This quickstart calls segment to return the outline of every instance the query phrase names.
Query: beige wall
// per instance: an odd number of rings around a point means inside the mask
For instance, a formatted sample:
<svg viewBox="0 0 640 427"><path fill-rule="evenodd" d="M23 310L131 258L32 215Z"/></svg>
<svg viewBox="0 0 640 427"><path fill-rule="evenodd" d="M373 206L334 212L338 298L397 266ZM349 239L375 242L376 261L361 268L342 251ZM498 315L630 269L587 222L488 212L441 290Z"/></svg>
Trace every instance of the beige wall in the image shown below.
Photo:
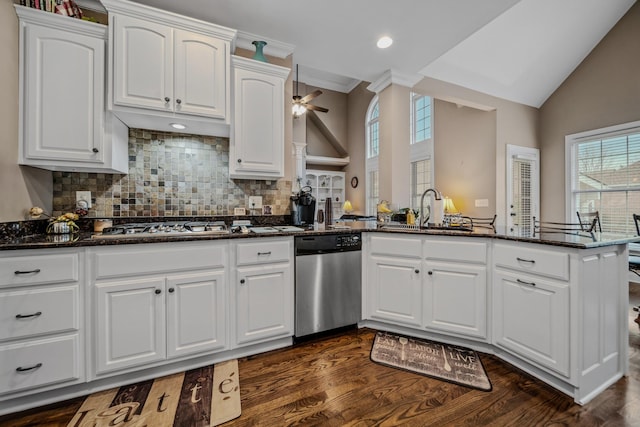
<svg viewBox="0 0 640 427"><path fill-rule="evenodd" d="M434 105L434 136L435 180L438 189L443 195L451 198L459 211L466 215L476 217L491 217L496 211L496 187L495 183L496 155L496 111L484 111L451 103L436 99ZM489 207L475 208L474 199L489 199Z"/></svg>
<svg viewBox="0 0 640 427"><path fill-rule="evenodd" d="M540 110L541 124L540 130L541 152L541 218L547 221L561 221L565 219L565 135L640 120L640 3L636 3L587 57L543 105Z"/></svg>
<svg viewBox="0 0 640 427"><path fill-rule="evenodd" d="M366 140L365 125L367 109L375 94L367 90L368 82L362 82L354 89L349 93L348 98L347 123L348 121L348 141L347 148L350 158L350 164L345 168L347 185L346 192L346 199L350 200L354 208L354 213L359 214L365 214L366 202L366 193L365 184L366 174L365 169L366 147ZM356 188L351 187L350 182L353 177L357 177L359 182Z"/></svg>
<svg viewBox="0 0 640 427"><path fill-rule="evenodd" d="M380 113L379 126L379 197L392 203L398 208L409 207L410 195L410 105L409 98L410 88L393 84L383 89L379 94L379 109Z"/></svg>
<svg viewBox="0 0 640 427"><path fill-rule="evenodd" d="M506 223L506 148L507 144L538 148L538 131L539 111L535 108L512 102L431 78L425 78L413 87L413 91L455 104L470 106L479 110L492 111L495 118L494 161L485 167L476 169L470 189L461 203L469 207L468 212L475 212L479 215L490 216L495 213L486 208L475 210L473 200L489 198L489 206L495 206L495 212L498 216L497 222L502 225ZM436 138L434 149L436 178L434 184L441 192L450 185L446 182L442 182L438 170L457 167L455 159L443 160L438 158L438 151L445 149ZM446 116L439 116L437 109L434 113L435 122L434 129L437 135L441 119L448 127L451 119ZM493 189L492 197L487 197L489 189ZM486 131L492 133L490 127L485 124ZM486 141L487 135L481 135L481 140Z"/></svg>
<svg viewBox="0 0 640 427"><path fill-rule="evenodd" d="M12 2L2 1L0 7L0 57L4 60L0 61L0 91L3 95L4 100L0 105L0 128L2 128L2 140L0 144L0 193L2 201L0 205L0 222L12 221L24 219L26 213L31 206L40 206L50 213L52 208L52 180L50 172L24 166L17 166L18 151L19 74L19 36L17 16Z"/></svg>

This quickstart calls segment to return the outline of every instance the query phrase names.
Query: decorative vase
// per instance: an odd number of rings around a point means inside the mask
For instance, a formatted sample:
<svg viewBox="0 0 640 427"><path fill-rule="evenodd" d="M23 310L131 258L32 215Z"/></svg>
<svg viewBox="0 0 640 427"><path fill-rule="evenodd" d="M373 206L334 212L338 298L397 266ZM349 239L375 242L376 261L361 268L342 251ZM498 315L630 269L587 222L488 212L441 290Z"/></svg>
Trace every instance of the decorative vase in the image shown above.
<svg viewBox="0 0 640 427"><path fill-rule="evenodd" d="M263 49L267 42L263 41L254 41L251 43L255 46L256 50L255 55L254 53L253 59L256 60L263 62L268 62L266 58L263 53Z"/></svg>

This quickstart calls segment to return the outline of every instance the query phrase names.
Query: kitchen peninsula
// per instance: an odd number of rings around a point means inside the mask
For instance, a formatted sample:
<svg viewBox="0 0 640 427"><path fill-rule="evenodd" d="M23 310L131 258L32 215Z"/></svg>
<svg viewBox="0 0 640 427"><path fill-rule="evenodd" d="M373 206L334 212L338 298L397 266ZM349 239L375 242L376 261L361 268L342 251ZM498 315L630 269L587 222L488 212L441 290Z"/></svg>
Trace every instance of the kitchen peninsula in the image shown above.
<svg viewBox="0 0 640 427"><path fill-rule="evenodd" d="M0 346L0 414L37 406L140 379L155 377L205 364L258 353L293 344L293 236L301 234L285 231L267 235L231 233L200 236L96 239L89 233L80 233L76 241L56 242L46 235L18 237L0 244L0 302L4 318ZM362 309L364 318L359 325L462 345L495 355L571 396L582 405L627 373L627 243L639 239L602 234L582 235L551 234L536 238L519 238L483 230L464 232L452 230L386 230L363 226ZM245 287L259 285L268 289L268 301L256 302ZM354 232L353 228L302 232L309 235ZM194 323L202 326L187 333L180 325ZM112 311L118 303L118 314Z"/></svg>

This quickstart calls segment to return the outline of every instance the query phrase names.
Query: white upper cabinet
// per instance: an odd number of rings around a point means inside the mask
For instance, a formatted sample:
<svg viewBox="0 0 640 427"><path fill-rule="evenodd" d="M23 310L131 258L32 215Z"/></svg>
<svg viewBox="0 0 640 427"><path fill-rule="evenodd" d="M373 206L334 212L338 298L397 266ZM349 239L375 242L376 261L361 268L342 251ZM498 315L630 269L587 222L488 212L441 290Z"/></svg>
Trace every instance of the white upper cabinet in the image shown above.
<svg viewBox="0 0 640 427"><path fill-rule="evenodd" d="M108 105L128 126L166 131L175 131L170 124L179 123L186 126L184 132L195 134L227 136L229 131L230 79L230 45L237 31L209 23L123 0L105 0L103 4L109 12L110 29L108 95Z"/></svg>
<svg viewBox="0 0 640 427"><path fill-rule="evenodd" d="M127 127L105 111L104 85L105 81L105 50L107 30L105 26L24 7L16 6L20 24L20 138L19 163L51 170L99 172L127 172Z"/></svg>
<svg viewBox="0 0 640 427"><path fill-rule="evenodd" d="M284 116L285 112L284 99L284 84L290 70L286 68L232 55L233 87L233 123L230 143L229 170L231 178L258 179L269 180L284 176Z"/></svg>
<svg viewBox="0 0 640 427"><path fill-rule="evenodd" d="M172 29L166 26L127 16L116 15L111 18L113 25L113 105L120 105L160 110L173 111L173 57Z"/></svg>

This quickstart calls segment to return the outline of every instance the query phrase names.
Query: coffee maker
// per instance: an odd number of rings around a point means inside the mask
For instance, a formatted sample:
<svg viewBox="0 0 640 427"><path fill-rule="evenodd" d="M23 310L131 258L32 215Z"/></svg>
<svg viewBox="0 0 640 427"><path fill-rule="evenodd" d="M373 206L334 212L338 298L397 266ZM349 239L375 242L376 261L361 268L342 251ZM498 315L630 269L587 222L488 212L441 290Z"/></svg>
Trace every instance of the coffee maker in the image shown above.
<svg viewBox="0 0 640 427"><path fill-rule="evenodd" d="M314 223L316 201L311 192L311 187L306 186L301 188L299 192L290 197L291 203L291 213L293 225L311 228L313 227Z"/></svg>

